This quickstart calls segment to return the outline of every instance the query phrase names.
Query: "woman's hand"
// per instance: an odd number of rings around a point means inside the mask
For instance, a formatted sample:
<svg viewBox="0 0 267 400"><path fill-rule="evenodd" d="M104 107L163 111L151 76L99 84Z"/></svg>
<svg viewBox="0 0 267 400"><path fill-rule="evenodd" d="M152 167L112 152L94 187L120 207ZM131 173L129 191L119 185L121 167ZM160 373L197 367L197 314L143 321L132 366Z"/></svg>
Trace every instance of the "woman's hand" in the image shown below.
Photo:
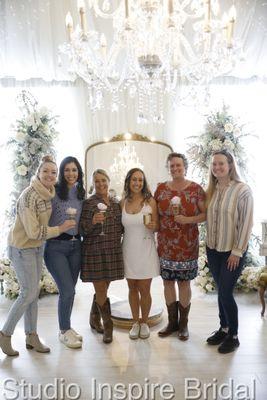
<svg viewBox="0 0 267 400"><path fill-rule="evenodd" d="M174 218L175 222L179 223L180 224L186 224L190 223L190 218L192 217L187 217L183 215L177 214L179 215L175 215Z"/></svg>
<svg viewBox="0 0 267 400"><path fill-rule="evenodd" d="M63 224L59 226L59 232L62 233L74 228L75 228L76 224L76 221L74 220L65 220Z"/></svg>
<svg viewBox="0 0 267 400"><path fill-rule="evenodd" d="M100 213L95 213L93 216L92 220L92 224L94 225L99 223L103 223L105 219L105 213L98 212Z"/></svg>
<svg viewBox="0 0 267 400"><path fill-rule="evenodd" d="M239 265L240 257L235 255L233 255L231 254L228 259L227 262L227 267L230 271L234 271L238 266Z"/></svg>
<svg viewBox="0 0 267 400"><path fill-rule="evenodd" d="M157 227L157 223L154 221L149 222L151 223L145 224L146 228L150 229L151 230L155 231Z"/></svg>

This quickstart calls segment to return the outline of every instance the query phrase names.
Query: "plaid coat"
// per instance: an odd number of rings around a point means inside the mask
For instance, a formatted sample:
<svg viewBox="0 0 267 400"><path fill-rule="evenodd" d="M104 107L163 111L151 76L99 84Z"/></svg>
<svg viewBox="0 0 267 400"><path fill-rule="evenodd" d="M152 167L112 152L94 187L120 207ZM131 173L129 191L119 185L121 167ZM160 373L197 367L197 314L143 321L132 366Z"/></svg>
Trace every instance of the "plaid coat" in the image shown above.
<svg viewBox="0 0 267 400"><path fill-rule="evenodd" d="M98 212L97 203L104 202L102 198L94 194L88 199L84 201L80 222L81 231L83 235L82 252L82 258L81 277L82 281L87 282L105 280L112 281L124 278L124 272L122 252L121 239L123 228L121 221L121 209L118 201L111 198L106 212L106 216L103 228L105 235L100 236L101 230L101 224L92 224L93 215Z"/></svg>

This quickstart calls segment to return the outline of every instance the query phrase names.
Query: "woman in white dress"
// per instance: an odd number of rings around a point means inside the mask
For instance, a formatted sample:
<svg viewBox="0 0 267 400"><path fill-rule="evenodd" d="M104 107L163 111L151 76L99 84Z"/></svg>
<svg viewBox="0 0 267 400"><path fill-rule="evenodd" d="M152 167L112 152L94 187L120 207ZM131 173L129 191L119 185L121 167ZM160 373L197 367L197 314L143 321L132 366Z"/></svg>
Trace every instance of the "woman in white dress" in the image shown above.
<svg viewBox="0 0 267 400"><path fill-rule="evenodd" d="M124 185L124 195L121 202L122 212L122 222L124 227L123 248L123 255L125 271L125 276L127 280L129 289L129 301L134 323L129 333L130 339L136 339L139 337L143 339L148 338L150 334L149 328L147 323L152 301L150 291L152 278L158 276L160 272L158 256L155 243L154 233L158 228L158 216L156 203L149 190L145 176L142 170L138 168L133 168L127 174Z"/></svg>

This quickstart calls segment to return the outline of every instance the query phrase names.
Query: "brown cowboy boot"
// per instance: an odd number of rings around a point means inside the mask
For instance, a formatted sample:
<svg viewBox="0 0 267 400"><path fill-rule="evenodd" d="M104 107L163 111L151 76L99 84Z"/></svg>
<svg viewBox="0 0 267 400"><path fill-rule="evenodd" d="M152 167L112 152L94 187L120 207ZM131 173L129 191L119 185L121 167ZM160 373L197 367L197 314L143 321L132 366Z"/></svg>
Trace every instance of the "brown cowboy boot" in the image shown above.
<svg viewBox="0 0 267 400"><path fill-rule="evenodd" d="M179 301L178 304L180 315L179 325L178 334L178 338L183 341L184 341L188 340L189 336L188 325L188 317L191 305L191 302L187 307L183 307L181 303Z"/></svg>
<svg viewBox="0 0 267 400"><path fill-rule="evenodd" d="M102 318L104 331L103 338L103 342L106 343L111 343L113 339L113 322L111 318L111 311L109 298L107 298L105 302L102 306L96 303Z"/></svg>
<svg viewBox="0 0 267 400"><path fill-rule="evenodd" d="M94 294L93 300L90 313L89 321L91 328L95 330L99 333L103 334L104 330L101 321L101 316L99 310L97 306L96 299L96 295Z"/></svg>
<svg viewBox="0 0 267 400"><path fill-rule="evenodd" d="M176 301L167 306L168 318L168 322L167 326L162 329L162 330L158 332L158 334L160 337L164 337L168 336L173 333L173 332L178 331L178 302Z"/></svg>

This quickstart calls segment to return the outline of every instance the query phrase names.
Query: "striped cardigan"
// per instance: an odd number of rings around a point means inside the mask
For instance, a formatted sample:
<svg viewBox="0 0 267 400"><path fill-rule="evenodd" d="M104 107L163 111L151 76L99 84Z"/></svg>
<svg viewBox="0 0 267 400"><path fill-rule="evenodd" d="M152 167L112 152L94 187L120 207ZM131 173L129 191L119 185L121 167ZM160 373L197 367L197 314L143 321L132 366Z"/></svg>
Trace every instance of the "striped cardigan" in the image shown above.
<svg viewBox="0 0 267 400"><path fill-rule="evenodd" d="M231 251L232 254L240 257L242 256L247 247L251 232L253 223L253 199L250 187L249 186L241 182L231 181L221 192L217 186L207 210L207 239L206 243L209 248L222 252Z"/></svg>

